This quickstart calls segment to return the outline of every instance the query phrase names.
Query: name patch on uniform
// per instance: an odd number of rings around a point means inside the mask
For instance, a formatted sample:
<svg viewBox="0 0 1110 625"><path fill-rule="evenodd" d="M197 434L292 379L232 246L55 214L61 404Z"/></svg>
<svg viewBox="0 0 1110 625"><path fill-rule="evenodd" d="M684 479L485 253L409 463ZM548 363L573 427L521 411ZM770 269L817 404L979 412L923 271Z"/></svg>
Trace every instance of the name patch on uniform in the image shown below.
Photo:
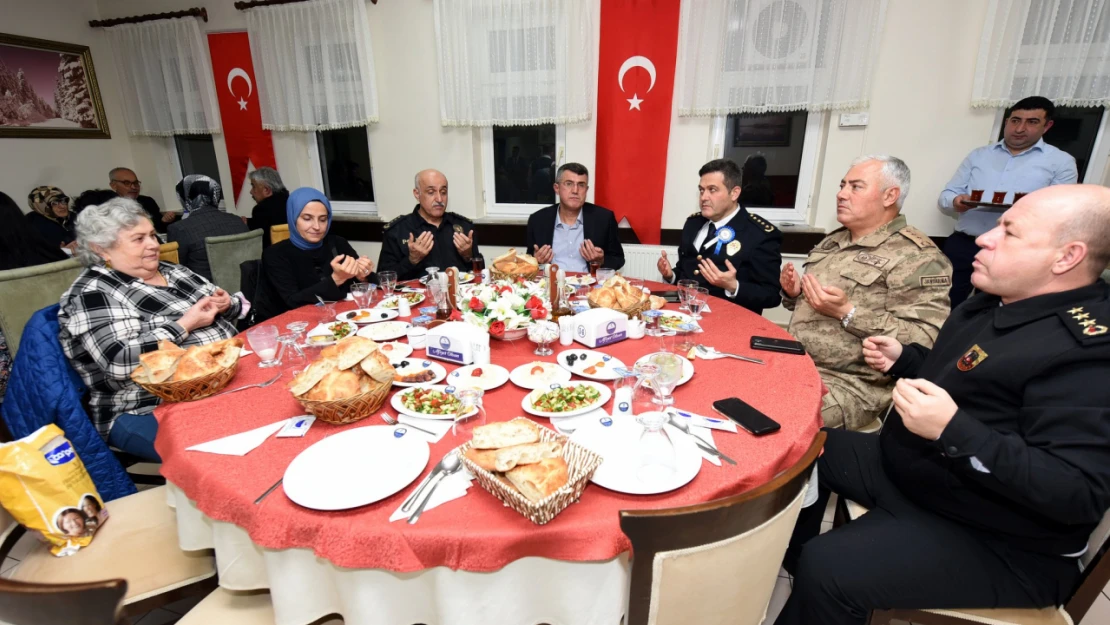
<svg viewBox="0 0 1110 625"><path fill-rule="evenodd" d="M957 368L961 371L969 371L977 366L988 357L988 354L977 345L975 345L957 361Z"/></svg>
<svg viewBox="0 0 1110 625"><path fill-rule="evenodd" d="M735 240L727 244L726 249L727 255L732 256L738 253L741 249L741 243Z"/></svg>
<svg viewBox="0 0 1110 625"><path fill-rule="evenodd" d="M921 287L947 286L951 286L951 278L948 276L924 276L920 278Z"/></svg>
<svg viewBox="0 0 1110 625"><path fill-rule="evenodd" d="M879 268L884 267L889 261L889 259L865 252L860 252L854 259L854 261Z"/></svg>

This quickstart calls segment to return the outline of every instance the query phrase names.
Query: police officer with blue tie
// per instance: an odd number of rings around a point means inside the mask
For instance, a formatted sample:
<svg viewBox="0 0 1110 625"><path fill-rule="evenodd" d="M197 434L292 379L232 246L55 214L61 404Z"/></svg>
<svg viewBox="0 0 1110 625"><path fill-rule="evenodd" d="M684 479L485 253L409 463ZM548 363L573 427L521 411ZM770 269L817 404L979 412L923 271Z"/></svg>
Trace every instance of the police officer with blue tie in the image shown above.
<svg viewBox="0 0 1110 625"><path fill-rule="evenodd" d="M780 305L780 288L778 277L781 265L781 232L773 225L756 215L749 213L740 202L742 177L740 168L731 160L717 159L705 164L700 170L699 195L700 211L689 217L684 225L677 263L673 268L665 251L661 254L657 267L665 281L672 283L685 279L695 279L714 296L725 298L757 314Z"/></svg>

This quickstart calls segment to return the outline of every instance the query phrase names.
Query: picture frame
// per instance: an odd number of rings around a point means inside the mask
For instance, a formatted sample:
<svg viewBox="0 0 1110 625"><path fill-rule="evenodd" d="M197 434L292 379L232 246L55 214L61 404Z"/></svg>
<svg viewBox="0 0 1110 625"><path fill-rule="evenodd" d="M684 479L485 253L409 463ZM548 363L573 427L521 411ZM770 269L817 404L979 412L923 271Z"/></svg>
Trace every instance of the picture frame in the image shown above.
<svg viewBox="0 0 1110 625"><path fill-rule="evenodd" d="M743 115L736 118L734 126L733 141L733 147L774 147L790 145L792 121L793 117L789 114L773 115Z"/></svg>
<svg viewBox="0 0 1110 625"><path fill-rule="evenodd" d="M0 33L0 95L0 126L0 138L79 138L106 139L111 137L89 46L80 45Z"/></svg>

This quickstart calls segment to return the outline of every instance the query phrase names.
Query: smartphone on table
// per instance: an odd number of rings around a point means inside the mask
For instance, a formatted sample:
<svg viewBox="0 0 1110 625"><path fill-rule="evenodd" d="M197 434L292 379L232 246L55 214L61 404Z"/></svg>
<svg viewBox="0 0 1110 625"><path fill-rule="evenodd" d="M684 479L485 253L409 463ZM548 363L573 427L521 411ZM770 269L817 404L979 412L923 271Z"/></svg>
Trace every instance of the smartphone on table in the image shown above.
<svg viewBox="0 0 1110 625"><path fill-rule="evenodd" d="M781 426L775 421L739 398L733 397L715 401L712 406L715 411L736 423L737 425L755 436L762 436L779 430Z"/></svg>

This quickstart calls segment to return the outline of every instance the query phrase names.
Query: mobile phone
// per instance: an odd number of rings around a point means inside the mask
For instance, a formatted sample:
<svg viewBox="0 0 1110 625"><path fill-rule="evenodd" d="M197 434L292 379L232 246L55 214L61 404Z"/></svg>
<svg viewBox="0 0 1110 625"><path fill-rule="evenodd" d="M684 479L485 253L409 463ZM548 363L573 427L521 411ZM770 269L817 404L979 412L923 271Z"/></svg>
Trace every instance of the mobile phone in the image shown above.
<svg viewBox="0 0 1110 625"><path fill-rule="evenodd" d="M742 428L755 436L762 436L780 430L780 424L740 399L734 397L715 401L712 405L713 409L720 414L730 419Z"/></svg>
<svg viewBox="0 0 1110 625"><path fill-rule="evenodd" d="M750 345L751 349L785 353L799 355L803 355L806 353L803 344L797 341L758 336L751 336Z"/></svg>
<svg viewBox="0 0 1110 625"><path fill-rule="evenodd" d="M656 296L664 298L666 302L671 303L679 303L680 299L677 290L667 290L663 291L653 291L649 294Z"/></svg>

